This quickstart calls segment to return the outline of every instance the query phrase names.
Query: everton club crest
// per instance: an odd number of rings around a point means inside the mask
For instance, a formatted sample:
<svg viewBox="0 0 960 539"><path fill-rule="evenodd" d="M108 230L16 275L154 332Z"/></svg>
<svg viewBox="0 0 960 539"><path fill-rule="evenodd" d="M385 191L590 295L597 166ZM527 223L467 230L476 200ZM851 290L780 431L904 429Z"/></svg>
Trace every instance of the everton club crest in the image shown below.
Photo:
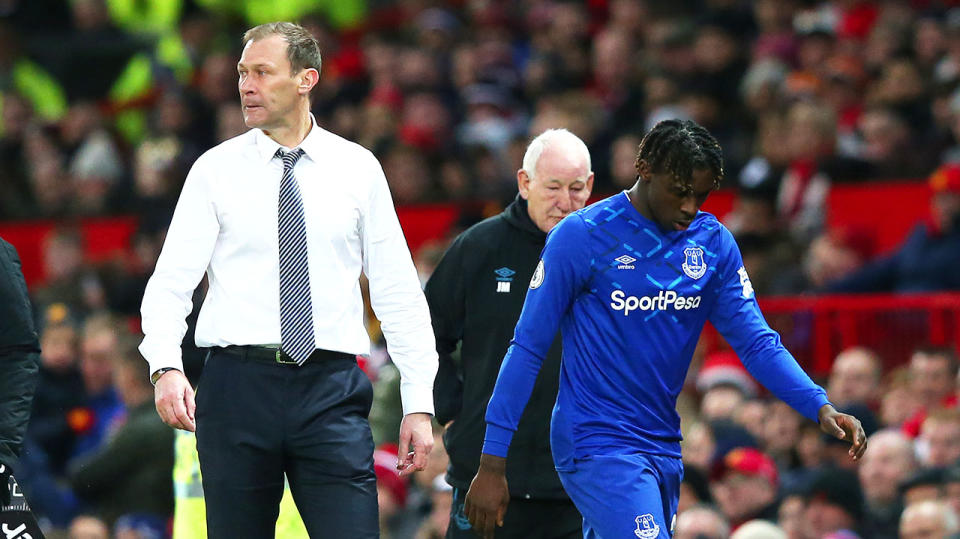
<svg viewBox="0 0 960 539"><path fill-rule="evenodd" d="M637 526L633 533L640 539L654 539L659 536L660 529L653 516L649 513L635 517L635 522Z"/></svg>
<svg viewBox="0 0 960 539"><path fill-rule="evenodd" d="M682 269L687 276L695 280L701 278L706 272L707 267L703 255L703 250L698 247L689 247L684 250L685 259L682 265Z"/></svg>

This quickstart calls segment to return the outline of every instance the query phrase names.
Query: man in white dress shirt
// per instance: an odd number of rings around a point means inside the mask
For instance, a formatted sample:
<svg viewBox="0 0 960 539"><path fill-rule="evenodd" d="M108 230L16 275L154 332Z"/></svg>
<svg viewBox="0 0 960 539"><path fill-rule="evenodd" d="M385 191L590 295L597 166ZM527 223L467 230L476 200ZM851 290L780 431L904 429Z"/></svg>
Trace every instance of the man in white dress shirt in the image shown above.
<svg viewBox="0 0 960 539"><path fill-rule="evenodd" d="M146 288L141 311L145 337L139 349L150 364L158 414L171 426L196 432L206 502L208 535L212 538L272 537L285 475L311 537L378 537L377 498L368 415L372 397L371 384L356 364L355 355L369 352L358 279L362 270L369 278L372 304L382 326L392 358L400 370L403 409L398 467L404 475L424 468L432 446L433 382L438 364L429 314L379 161L367 150L320 128L310 113L310 93L319 80L320 54L316 40L302 27L289 23L271 23L248 30L238 67L243 116L251 130L212 149L198 159L188 174L154 274ZM206 272L210 286L197 322L196 343L209 351L195 397L182 368L181 345L194 289Z"/></svg>

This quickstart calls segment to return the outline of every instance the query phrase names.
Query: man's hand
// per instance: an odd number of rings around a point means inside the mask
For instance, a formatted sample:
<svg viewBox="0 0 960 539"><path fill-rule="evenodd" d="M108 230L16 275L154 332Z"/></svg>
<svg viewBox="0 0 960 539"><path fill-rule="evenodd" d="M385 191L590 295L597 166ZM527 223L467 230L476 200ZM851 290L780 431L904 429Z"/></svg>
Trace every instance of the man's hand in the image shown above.
<svg viewBox="0 0 960 539"><path fill-rule="evenodd" d="M405 415L401 423L399 438L398 461L397 468L401 477L417 471L423 470L426 466L429 454L432 450L434 442L431 419L431 415L426 413L412 413Z"/></svg>
<svg viewBox="0 0 960 539"><path fill-rule="evenodd" d="M196 428L194 413L196 408L194 391L184 373L179 370L170 370L163 373L158 380L155 387L155 403L157 411L164 423L175 428L195 432Z"/></svg>
<svg viewBox="0 0 960 539"><path fill-rule="evenodd" d="M492 539L495 534L496 527L503 527L503 521L510 498L505 474L506 458L485 454L481 454L479 470L472 481L466 496L464 506L464 511L474 531L485 539Z"/></svg>
<svg viewBox="0 0 960 539"><path fill-rule="evenodd" d="M824 433L852 443L849 453L854 460L859 460L866 450L867 446L866 436L859 420L853 416L839 412L829 403L820 408L818 415L821 429Z"/></svg>

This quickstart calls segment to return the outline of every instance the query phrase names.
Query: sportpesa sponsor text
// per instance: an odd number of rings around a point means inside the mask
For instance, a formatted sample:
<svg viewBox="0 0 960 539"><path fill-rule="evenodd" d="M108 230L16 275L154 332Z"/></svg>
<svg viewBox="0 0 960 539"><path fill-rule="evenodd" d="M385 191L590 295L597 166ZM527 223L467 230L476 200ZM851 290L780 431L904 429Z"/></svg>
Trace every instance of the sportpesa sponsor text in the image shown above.
<svg viewBox="0 0 960 539"><path fill-rule="evenodd" d="M671 309L676 310L698 309L701 301L701 296L684 297L679 295L674 291L661 291L655 296L628 296L621 290L614 290L611 294L611 301L610 306L615 310L622 310L625 317L633 310L650 311Z"/></svg>

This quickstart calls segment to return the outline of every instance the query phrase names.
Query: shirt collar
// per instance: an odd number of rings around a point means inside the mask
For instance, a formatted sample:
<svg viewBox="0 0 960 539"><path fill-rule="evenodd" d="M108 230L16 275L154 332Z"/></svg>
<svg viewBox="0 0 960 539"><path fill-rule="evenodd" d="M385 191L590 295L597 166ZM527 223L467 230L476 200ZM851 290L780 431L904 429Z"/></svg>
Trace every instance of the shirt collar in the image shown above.
<svg viewBox="0 0 960 539"><path fill-rule="evenodd" d="M322 131L319 127L313 114L310 112L310 117L312 126L307 136L298 147L304 150L304 153L313 161L318 162L321 154L321 145ZM257 128L255 134L256 151L264 162L268 162L274 158L278 149L282 149L286 152L294 148L285 148L264 133L261 129Z"/></svg>

